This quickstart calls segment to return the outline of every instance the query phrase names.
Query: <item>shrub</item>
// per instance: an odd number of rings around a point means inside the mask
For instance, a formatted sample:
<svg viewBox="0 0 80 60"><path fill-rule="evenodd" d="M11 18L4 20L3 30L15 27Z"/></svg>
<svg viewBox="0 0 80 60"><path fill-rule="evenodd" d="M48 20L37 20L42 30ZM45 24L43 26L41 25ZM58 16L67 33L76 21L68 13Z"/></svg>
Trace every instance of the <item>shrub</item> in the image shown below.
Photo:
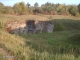
<svg viewBox="0 0 80 60"><path fill-rule="evenodd" d="M61 22L57 21L54 21L54 31L60 31L64 30L64 26Z"/></svg>
<svg viewBox="0 0 80 60"><path fill-rule="evenodd" d="M54 20L54 30L57 31L70 30L80 30L80 21L78 20L72 20L62 19L60 20Z"/></svg>

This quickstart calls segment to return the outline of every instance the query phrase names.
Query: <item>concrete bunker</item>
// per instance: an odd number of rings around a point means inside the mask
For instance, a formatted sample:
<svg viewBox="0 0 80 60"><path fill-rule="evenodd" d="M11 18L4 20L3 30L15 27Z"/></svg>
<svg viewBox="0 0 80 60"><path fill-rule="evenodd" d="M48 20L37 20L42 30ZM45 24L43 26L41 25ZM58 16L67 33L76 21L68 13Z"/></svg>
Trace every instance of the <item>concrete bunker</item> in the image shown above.
<svg viewBox="0 0 80 60"><path fill-rule="evenodd" d="M19 23L18 20L15 24L15 22L13 22L7 25L7 29L6 30L10 33L17 34L21 34L19 33L23 34L32 33L37 33L37 31L40 31L38 33L47 32L52 33L54 29L54 25L52 21L43 21L31 20L27 20L23 23Z"/></svg>
<svg viewBox="0 0 80 60"><path fill-rule="evenodd" d="M35 27L36 29L35 25L35 21L33 20L28 20L26 23L27 28L27 32L30 33L35 33Z"/></svg>

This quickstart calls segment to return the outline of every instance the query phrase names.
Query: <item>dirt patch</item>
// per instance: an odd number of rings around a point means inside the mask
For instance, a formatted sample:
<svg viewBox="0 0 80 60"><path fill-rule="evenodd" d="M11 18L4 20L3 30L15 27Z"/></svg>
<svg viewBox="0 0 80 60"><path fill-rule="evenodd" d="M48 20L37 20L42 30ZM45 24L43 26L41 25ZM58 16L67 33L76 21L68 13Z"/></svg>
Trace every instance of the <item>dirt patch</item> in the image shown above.
<svg viewBox="0 0 80 60"><path fill-rule="evenodd" d="M15 60L14 57L15 56L10 55L5 49L1 48L0 49L1 53L3 56L3 58L7 58L9 60Z"/></svg>

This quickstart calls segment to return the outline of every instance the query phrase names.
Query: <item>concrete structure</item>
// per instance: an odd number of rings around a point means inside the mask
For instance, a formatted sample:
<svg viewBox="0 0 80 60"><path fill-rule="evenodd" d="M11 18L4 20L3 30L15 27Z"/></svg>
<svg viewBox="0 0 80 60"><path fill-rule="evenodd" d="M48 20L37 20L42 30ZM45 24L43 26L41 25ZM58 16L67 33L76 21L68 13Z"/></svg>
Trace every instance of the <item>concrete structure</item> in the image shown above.
<svg viewBox="0 0 80 60"><path fill-rule="evenodd" d="M39 33L45 32L49 32L49 33L53 32L54 26L53 22L51 21L37 21L33 20L29 20L24 23L19 23L18 21L10 23L6 26L6 29L9 33L20 34L35 33L41 32Z"/></svg>

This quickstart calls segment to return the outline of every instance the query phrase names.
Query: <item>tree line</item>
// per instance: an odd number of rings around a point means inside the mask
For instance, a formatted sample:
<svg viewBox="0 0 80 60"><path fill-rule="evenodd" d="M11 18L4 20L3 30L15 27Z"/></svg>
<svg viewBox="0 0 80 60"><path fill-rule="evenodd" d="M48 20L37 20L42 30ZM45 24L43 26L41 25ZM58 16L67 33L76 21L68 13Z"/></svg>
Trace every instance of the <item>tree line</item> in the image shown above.
<svg viewBox="0 0 80 60"><path fill-rule="evenodd" d="M24 2L20 2L15 4L11 7L12 6L6 6L2 3L0 1L0 14L21 14L19 15L28 14L35 14L35 15L39 14L52 15L69 15L76 16L80 16L80 3L77 5L73 5L59 4L60 3L54 4L55 3L46 2L46 3L41 5L40 7L37 2L33 5L35 6L31 6L31 4L29 3L25 4Z"/></svg>

